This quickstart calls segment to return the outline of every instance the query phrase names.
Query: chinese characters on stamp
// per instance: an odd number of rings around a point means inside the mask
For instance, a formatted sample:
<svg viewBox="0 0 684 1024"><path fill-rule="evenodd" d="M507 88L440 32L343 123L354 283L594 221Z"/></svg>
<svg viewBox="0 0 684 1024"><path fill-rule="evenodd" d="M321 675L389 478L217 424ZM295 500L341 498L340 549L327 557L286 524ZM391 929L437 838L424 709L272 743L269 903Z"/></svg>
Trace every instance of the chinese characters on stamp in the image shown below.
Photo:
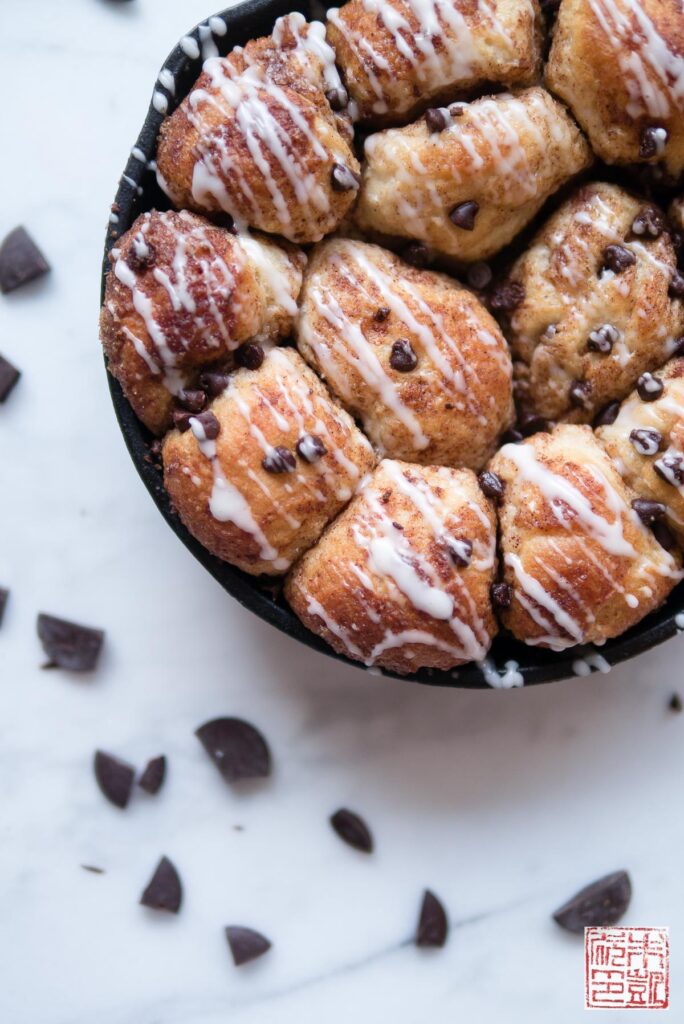
<svg viewBox="0 0 684 1024"><path fill-rule="evenodd" d="M666 1009L669 1004L669 940L667 928L589 927L585 929L585 1007L589 1009L599 1008L642 1009Z"/></svg>

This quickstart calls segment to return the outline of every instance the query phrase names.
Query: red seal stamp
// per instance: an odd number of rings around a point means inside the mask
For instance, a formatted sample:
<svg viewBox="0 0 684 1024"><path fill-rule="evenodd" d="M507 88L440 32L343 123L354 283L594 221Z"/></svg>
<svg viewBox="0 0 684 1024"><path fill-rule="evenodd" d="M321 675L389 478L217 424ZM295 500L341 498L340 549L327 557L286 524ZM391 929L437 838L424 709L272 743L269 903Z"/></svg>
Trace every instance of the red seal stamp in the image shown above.
<svg viewBox="0 0 684 1024"><path fill-rule="evenodd" d="M667 1009L669 1005L669 940L667 928L587 927L585 931L585 1007L605 1009Z"/></svg>

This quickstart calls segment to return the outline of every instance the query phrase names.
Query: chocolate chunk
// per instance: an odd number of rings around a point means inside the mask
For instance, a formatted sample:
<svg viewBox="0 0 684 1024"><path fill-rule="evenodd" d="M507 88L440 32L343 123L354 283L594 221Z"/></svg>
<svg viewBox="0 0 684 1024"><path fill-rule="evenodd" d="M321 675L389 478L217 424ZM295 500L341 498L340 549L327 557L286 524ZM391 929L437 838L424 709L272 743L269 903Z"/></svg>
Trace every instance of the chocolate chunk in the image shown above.
<svg viewBox="0 0 684 1024"><path fill-rule="evenodd" d="M345 808L341 808L332 815L329 820L334 830L341 839L349 845L362 852L371 853L374 845L370 830L362 818L353 812Z"/></svg>
<svg viewBox="0 0 684 1024"><path fill-rule="evenodd" d="M448 923L445 910L441 902L435 894L429 890L425 890L423 898L415 940L417 947L444 947L448 934Z"/></svg>
<svg viewBox="0 0 684 1024"><path fill-rule="evenodd" d="M228 385L230 379L228 374L217 372L205 372L199 375L199 383L201 388L207 393L210 398L215 398L222 394Z"/></svg>
<svg viewBox="0 0 684 1024"><path fill-rule="evenodd" d="M325 95L332 110L336 112L340 112L346 108L349 100L347 91L341 86L328 90Z"/></svg>
<svg viewBox="0 0 684 1024"><path fill-rule="evenodd" d="M664 221L660 212L652 206L646 206L637 215L632 223L631 228L632 233L640 237L658 238L662 233L664 229Z"/></svg>
<svg viewBox="0 0 684 1024"><path fill-rule="evenodd" d="M244 779L261 778L269 776L271 772L271 756L265 738L255 727L242 719L226 717L209 721L198 728L195 733L227 782L233 783Z"/></svg>
<svg viewBox="0 0 684 1024"><path fill-rule="evenodd" d="M9 590L5 588L0 587L0 625L1 627L4 616L7 604L9 597Z"/></svg>
<svg viewBox="0 0 684 1024"><path fill-rule="evenodd" d="M99 750L95 752L94 763L94 772L97 783L104 796L113 804L121 809L126 808L130 797L135 774L133 766L105 752Z"/></svg>
<svg viewBox="0 0 684 1024"><path fill-rule="evenodd" d="M493 276L492 271L487 263L481 261L475 263L468 267L467 274L467 282L474 290L482 290L488 287L491 283Z"/></svg>
<svg viewBox="0 0 684 1024"><path fill-rule="evenodd" d="M505 485L502 479L494 472L487 470L479 474L478 481L481 490L488 498L492 499L499 505L503 499L505 491Z"/></svg>
<svg viewBox="0 0 684 1024"><path fill-rule="evenodd" d="M616 420L619 413L620 405L619 401L614 401L605 406L595 419L593 424L596 428L604 426L612 425Z"/></svg>
<svg viewBox="0 0 684 1024"><path fill-rule="evenodd" d="M73 623L50 615L40 613L37 620L37 632L44 650L49 660L45 667L57 667L77 672L91 671L96 667L103 644L105 635L103 631Z"/></svg>
<svg viewBox="0 0 684 1024"><path fill-rule="evenodd" d="M0 355L0 403L3 403L7 398L20 378L21 374L10 362Z"/></svg>
<svg viewBox="0 0 684 1024"><path fill-rule="evenodd" d="M652 524L651 528L655 538L661 546L668 552L673 550L676 545L676 541L666 522L662 521L657 521Z"/></svg>
<svg viewBox="0 0 684 1024"><path fill-rule="evenodd" d="M159 756L149 760L144 770L138 780L138 785L144 790L150 794L155 795L160 789L164 781L166 770L166 759L164 755Z"/></svg>
<svg viewBox="0 0 684 1024"><path fill-rule="evenodd" d="M187 410L193 413L201 412L206 405L207 397L206 393L202 390L196 389L182 389L177 396L179 403Z"/></svg>
<svg viewBox="0 0 684 1024"><path fill-rule="evenodd" d="M141 895L140 904L151 909L168 911L176 914L180 908L182 900L182 888L180 878L174 865L166 856L162 856L149 883Z"/></svg>
<svg viewBox="0 0 684 1024"><path fill-rule="evenodd" d="M173 426L182 433L186 432L190 427L190 422L194 415L187 410L175 409L172 414Z"/></svg>
<svg viewBox="0 0 684 1024"><path fill-rule="evenodd" d="M522 437L527 437L536 433L548 431L549 423L545 418L538 414L531 412L522 413L517 424L518 430Z"/></svg>
<svg viewBox="0 0 684 1024"><path fill-rule="evenodd" d="M449 217L454 226L471 232L474 228L477 215L479 211L479 204L475 201L469 200L458 204L450 210Z"/></svg>
<svg viewBox="0 0 684 1024"><path fill-rule="evenodd" d="M489 302L492 309L499 312L511 312L520 306L525 298L525 291L523 285L517 282L505 282L495 287L490 296Z"/></svg>
<svg viewBox="0 0 684 1024"><path fill-rule="evenodd" d="M422 242L415 241L410 243L403 249L401 254L404 260L410 264L418 268L424 268L429 264L431 256L429 248Z"/></svg>
<svg viewBox="0 0 684 1024"><path fill-rule="evenodd" d="M676 692L672 694L668 703L668 706L670 710L676 713L681 713L684 708L681 696Z"/></svg>
<svg viewBox="0 0 684 1024"><path fill-rule="evenodd" d="M212 213L212 220L216 226L228 231L233 234L237 233L235 222L233 216L225 211L216 211Z"/></svg>
<svg viewBox="0 0 684 1024"><path fill-rule="evenodd" d="M373 318L376 322L381 323L386 321L390 315L391 311L389 307L380 307L375 313Z"/></svg>
<svg viewBox="0 0 684 1024"><path fill-rule="evenodd" d="M400 338L393 343L389 360L390 366L397 372L404 373L412 371L417 365L417 357L408 339Z"/></svg>
<svg viewBox="0 0 684 1024"><path fill-rule="evenodd" d="M642 159L650 159L662 153L664 148L667 143L669 135L666 129L660 126L648 126L641 131L639 150L639 157Z"/></svg>
<svg viewBox="0 0 684 1024"><path fill-rule="evenodd" d="M331 182L333 190L337 192L345 192L358 190L361 179L360 175L356 173L344 164L338 163L334 163L331 172Z"/></svg>
<svg viewBox="0 0 684 1024"><path fill-rule="evenodd" d="M494 583L491 588L491 595L492 603L496 606L504 609L511 606L513 594L512 587L505 583Z"/></svg>
<svg viewBox="0 0 684 1024"><path fill-rule="evenodd" d="M647 402L652 402L658 399L664 393L664 385L661 380L653 376L653 374L646 372L639 377L637 382L636 389L638 394L642 401Z"/></svg>
<svg viewBox="0 0 684 1024"><path fill-rule="evenodd" d="M674 270L669 286L668 293L671 298L680 298L684 297L684 275Z"/></svg>
<svg viewBox="0 0 684 1024"><path fill-rule="evenodd" d="M315 463L328 452L322 440L317 435L307 434L299 438L296 445L296 451L307 463Z"/></svg>
<svg viewBox="0 0 684 1024"><path fill-rule="evenodd" d="M591 351L597 352L603 354L610 354L615 343L617 343L620 337L620 332L612 324L604 324L591 332L587 341L587 348Z"/></svg>
<svg viewBox="0 0 684 1024"><path fill-rule="evenodd" d="M443 108L431 108L426 111L425 116L425 120L428 130L432 133L442 132L447 127L448 121L448 111Z"/></svg>
<svg viewBox="0 0 684 1024"><path fill-rule="evenodd" d="M460 104L456 104L448 108L448 110L452 117L460 117L464 115L465 111L465 107Z"/></svg>
<svg viewBox="0 0 684 1024"><path fill-rule="evenodd" d="M660 459L656 461L653 465L654 470L665 482L678 487L684 484L684 458L680 455L672 453L673 454L666 454Z"/></svg>
<svg viewBox="0 0 684 1024"><path fill-rule="evenodd" d="M667 510L665 505L659 502L645 499L636 499L632 501L632 508L637 514L644 525L651 525L655 522L663 519L666 515Z"/></svg>
<svg viewBox="0 0 684 1024"><path fill-rule="evenodd" d="M240 966L261 956L271 948L271 942L259 932L243 926L226 926L225 933L235 966Z"/></svg>
<svg viewBox="0 0 684 1024"><path fill-rule="evenodd" d="M0 246L0 292L8 293L47 273L50 269L49 264L28 233L23 227L17 227L7 235Z"/></svg>
<svg viewBox="0 0 684 1024"><path fill-rule="evenodd" d="M263 363L264 359L264 350L259 344L252 342L248 342L238 348L235 352L234 357L236 365L253 371L259 369Z"/></svg>
<svg viewBox="0 0 684 1024"><path fill-rule="evenodd" d="M220 424L217 418L212 412L207 410L192 417L192 421L200 426L203 434L202 440L214 440L219 436L220 430Z"/></svg>
<svg viewBox="0 0 684 1024"><path fill-rule="evenodd" d="M524 438L524 436L522 432L516 428L510 428L502 434L501 443L503 444L507 444L511 443L516 444L521 442Z"/></svg>
<svg viewBox="0 0 684 1024"><path fill-rule="evenodd" d="M647 456L653 456L659 451L663 441L662 433L654 429L642 428L635 428L630 433L629 438L634 448L640 455Z"/></svg>
<svg viewBox="0 0 684 1024"><path fill-rule="evenodd" d="M457 567L466 568L470 565L472 558L473 545L471 541L467 539L460 539L448 542L447 547L452 560Z"/></svg>
<svg viewBox="0 0 684 1024"><path fill-rule="evenodd" d="M616 244L612 244L603 249L603 262L602 269L607 269L612 271L617 274L621 273L630 266L636 263L636 258L633 252L623 246Z"/></svg>
<svg viewBox="0 0 684 1024"><path fill-rule="evenodd" d="M578 408L588 408L592 389L591 384L586 381L576 380L570 386L568 394L571 405Z"/></svg>
<svg viewBox="0 0 684 1024"><path fill-rule="evenodd" d="M146 242L142 245L136 246L135 239L125 257L125 261L130 268L137 273L139 273L155 265L156 259L156 251L153 245Z"/></svg>
<svg viewBox="0 0 684 1024"><path fill-rule="evenodd" d="M294 455L285 446L275 446L262 460L262 467L267 471L275 474L288 473L294 471L296 467L296 460Z"/></svg>
<svg viewBox="0 0 684 1024"><path fill-rule="evenodd" d="M565 929L573 933L582 934L585 927L608 927L619 921L628 908L632 893L631 881L626 871L622 870L608 875L582 889L567 902L553 913L554 920Z"/></svg>

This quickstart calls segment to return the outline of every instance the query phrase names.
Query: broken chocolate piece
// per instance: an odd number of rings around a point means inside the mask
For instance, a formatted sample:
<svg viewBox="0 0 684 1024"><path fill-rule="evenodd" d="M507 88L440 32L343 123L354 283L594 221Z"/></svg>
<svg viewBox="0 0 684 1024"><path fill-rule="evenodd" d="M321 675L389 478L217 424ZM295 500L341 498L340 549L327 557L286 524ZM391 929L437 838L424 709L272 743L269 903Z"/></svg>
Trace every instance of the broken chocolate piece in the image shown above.
<svg viewBox="0 0 684 1024"><path fill-rule="evenodd" d="M449 218L454 225L459 228L465 230L470 231L474 230L477 215L479 211L479 204L473 200L468 200L458 204L450 211Z"/></svg>
<svg viewBox="0 0 684 1024"><path fill-rule="evenodd" d="M0 587L0 625L1 627L4 616L7 604L9 597L9 591L5 588Z"/></svg>
<svg viewBox="0 0 684 1024"><path fill-rule="evenodd" d="M242 719L225 717L209 721L198 728L195 733L207 752L214 762L226 781L231 783L246 779L268 777L271 772L271 756L265 738L255 727Z"/></svg>
<svg viewBox="0 0 684 1024"><path fill-rule="evenodd" d="M435 894L429 890L425 890L415 939L417 947L444 947L448 934L448 923L445 910L441 902Z"/></svg>
<svg viewBox="0 0 684 1024"><path fill-rule="evenodd" d="M612 873L594 882L581 890L553 913L554 920L564 929L577 934L582 934L585 927L606 927L614 924L621 919L629 905L632 893L631 880L626 871L622 870Z"/></svg>
<svg viewBox="0 0 684 1024"><path fill-rule="evenodd" d="M73 623L50 615L40 613L37 620L37 631L44 650L49 659L44 668L57 667L77 672L92 671L96 667L103 644L105 635L103 631Z"/></svg>
<svg viewBox="0 0 684 1024"><path fill-rule="evenodd" d="M259 932L243 926L226 926L225 933L235 966L240 966L261 956L271 948L271 942Z"/></svg>
<svg viewBox="0 0 684 1024"><path fill-rule="evenodd" d="M329 820L334 830L343 841L361 852L371 853L373 849L373 840L370 830L362 818L348 809L342 807L332 815Z"/></svg>
<svg viewBox="0 0 684 1024"><path fill-rule="evenodd" d="M47 273L50 269L49 264L24 227L17 227L7 235L0 246L0 292L8 293Z"/></svg>
<svg viewBox="0 0 684 1024"><path fill-rule="evenodd" d="M146 766L138 781L138 785L144 790L150 794L155 795L161 787L164 781L166 770L166 759L163 754L148 761Z"/></svg>
<svg viewBox="0 0 684 1024"><path fill-rule="evenodd" d="M503 500L505 489L505 485L501 478L494 472L487 470L479 474L478 481L481 490L488 498L492 499L498 504Z"/></svg>
<svg viewBox="0 0 684 1024"><path fill-rule="evenodd" d="M126 762L105 752L97 750L94 759L94 771L97 783L104 796L113 804L121 809L125 808L129 801L135 774L133 766Z"/></svg>
<svg viewBox="0 0 684 1024"><path fill-rule="evenodd" d="M182 900L182 888L180 878L174 864L164 855L159 862L151 879L140 898L140 904L151 909L167 911L173 913L178 913Z"/></svg>
<svg viewBox="0 0 684 1024"><path fill-rule="evenodd" d="M21 375L20 371L15 368L8 360L0 355L0 404L5 401L17 383Z"/></svg>

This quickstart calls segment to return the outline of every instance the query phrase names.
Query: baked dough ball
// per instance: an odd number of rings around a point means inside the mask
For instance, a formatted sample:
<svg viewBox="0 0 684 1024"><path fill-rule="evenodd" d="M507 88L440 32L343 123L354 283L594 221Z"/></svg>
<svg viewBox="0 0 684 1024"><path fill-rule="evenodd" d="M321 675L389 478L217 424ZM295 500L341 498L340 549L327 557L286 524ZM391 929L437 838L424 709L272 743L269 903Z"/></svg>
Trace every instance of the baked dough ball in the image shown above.
<svg viewBox="0 0 684 1024"><path fill-rule="evenodd" d="M327 37L333 47L349 93L362 120L384 123L408 120L432 100L451 99L485 83L500 83L508 86L530 84L538 80L541 68L541 20L537 0L485 0L476 4L469 0L450 0L443 4L433 0L418 4L405 0L388 0L382 4L351 0L340 8L328 10Z"/></svg>
<svg viewBox="0 0 684 1024"><path fill-rule="evenodd" d="M286 598L305 625L345 656L401 674L427 667L446 670L471 660L484 659L497 628L490 601L490 587L496 568L494 510L480 490L472 471L425 467L387 460L382 462L351 504L296 566L286 581Z"/></svg>
<svg viewBox="0 0 684 1024"><path fill-rule="evenodd" d="M684 303L674 296L676 261L670 237L663 227L663 216L652 204L639 200L613 184L593 183L580 188L548 221L513 267L510 276L523 299L512 312L507 336L514 354L516 393L522 407L554 421L588 422L607 404L628 394L641 373L661 365L672 354L674 340L684 331Z"/></svg>
<svg viewBox="0 0 684 1024"><path fill-rule="evenodd" d="M625 400L614 422L597 430L597 436L625 481L644 503L640 505L643 516L654 523L657 532L663 528L657 524L665 524L674 532L680 544L684 544L684 358L674 358L662 371L642 377L637 389Z"/></svg>
<svg viewBox="0 0 684 1024"><path fill-rule="evenodd" d="M155 433L161 433L169 426L174 402L202 368L225 359L237 346L251 338L269 342L291 331L305 258L299 250L259 237L238 237L189 212L151 212L141 215L110 252L111 269L108 274L100 322L101 337L111 373L118 379L137 416Z"/></svg>
<svg viewBox="0 0 684 1024"><path fill-rule="evenodd" d="M631 506L632 496L588 426L560 425L551 434L540 433L522 443L504 445L489 466L503 484L505 497L499 510L500 541L505 583L493 592L500 597L503 624L523 643L559 651L577 644L599 643L624 632L660 605L681 577L679 554L666 552Z"/></svg>
<svg viewBox="0 0 684 1024"><path fill-rule="evenodd" d="M381 236L418 239L436 252L459 261L482 260L497 252L525 226L548 198L561 184L591 163L590 149L563 107L542 89L534 87L514 95L504 93L465 104L456 104L444 111L445 129L432 132L424 118L405 128L388 130L371 136L365 142L366 164L354 220L362 230Z"/></svg>
<svg viewBox="0 0 684 1024"><path fill-rule="evenodd" d="M161 127L157 156L158 181L176 206L202 211L229 213L237 223L280 234L295 242L313 242L335 229L357 196L359 165L350 147L349 119L333 112L325 94L338 80L333 53L323 37L324 27L318 23L307 24L299 13L278 20L272 36L250 42L225 58L213 57L204 62L202 74L188 96Z"/></svg>
<svg viewBox="0 0 684 1024"><path fill-rule="evenodd" d="M510 354L497 324L472 293L444 275L415 269L381 247L344 239L323 242L313 252L304 282L296 330L299 351L324 379L349 412L362 422L365 432L384 455L427 464L464 465L478 469L494 451L499 435L510 425L513 415Z"/></svg>
<svg viewBox="0 0 684 1024"><path fill-rule="evenodd" d="M324 386L294 350L276 348L268 352L258 370L240 369L230 376L226 389L204 412L189 418L188 429L169 432L162 447L164 482L172 502L186 527L208 551L252 574L277 575L287 570L295 559L317 540L326 524L346 505L361 479L376 462L371 446L348 415L333 402Z"/></svg>
<svg viewBox="0 0 684 1024"><path fill-rule="evenodd" d="M679 176L684 170L684 17L681 0L562 0L556 23L546 74L547 85L566 102L587 134L596 154L608 164L652 163L664 166L670 175Z"/></svg>

